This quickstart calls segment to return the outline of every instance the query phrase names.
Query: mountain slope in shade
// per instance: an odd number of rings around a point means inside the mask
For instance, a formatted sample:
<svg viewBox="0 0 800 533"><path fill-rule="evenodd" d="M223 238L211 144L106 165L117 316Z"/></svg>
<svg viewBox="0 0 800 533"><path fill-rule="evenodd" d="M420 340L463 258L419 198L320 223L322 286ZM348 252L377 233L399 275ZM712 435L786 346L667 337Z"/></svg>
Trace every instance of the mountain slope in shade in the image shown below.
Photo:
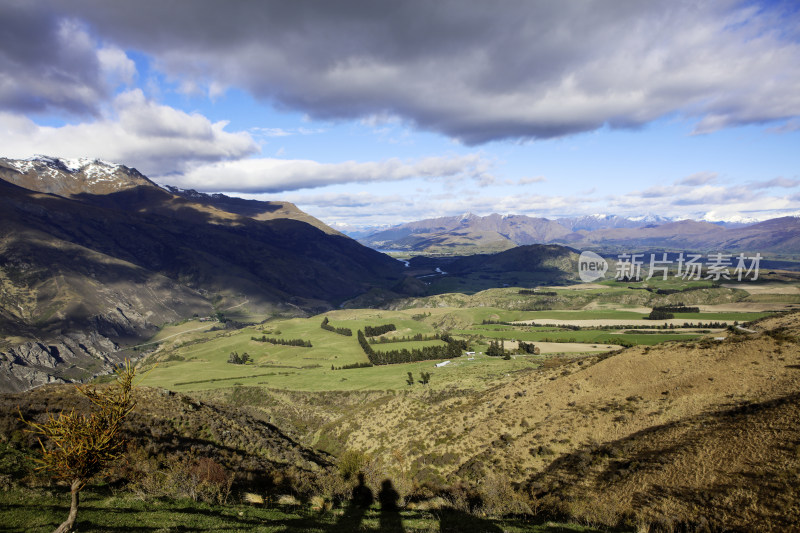
<svg viewBox="0 0 800 533"><path fill-rule="evenodd" d="M4 335L0 373L5 369L8 379L0 378L0 387L23 388L55 379L73 379L100 373L114 362L108 347L150 336L160 325L194 315L212 314L212 301L218 310L244 302L251 310L293 312L325 310L376 287L391 287L401 279L402 264L349 238L292 218L279 218L281 210L293 217L303 213L286 205L279 206L268 221L227 211L209 201L199 202L167 192L132 170L119 165L95 185L82 167L77 170L63 163L37 161L23 173L5 159L0 166L0 265L0 328ZM81 333L98 335L97 343L73 342L79 349L68 348L68 336ZM23 188L14 182L48 191L61 190L65 196Z"/></svg>

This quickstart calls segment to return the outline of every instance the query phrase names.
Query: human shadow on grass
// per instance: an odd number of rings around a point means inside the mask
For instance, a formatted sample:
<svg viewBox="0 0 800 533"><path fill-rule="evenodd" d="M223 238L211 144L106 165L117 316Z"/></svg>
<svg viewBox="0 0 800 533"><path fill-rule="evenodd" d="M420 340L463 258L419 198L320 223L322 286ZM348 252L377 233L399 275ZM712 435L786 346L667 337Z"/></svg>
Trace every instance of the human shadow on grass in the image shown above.
<svg viewBox="0 0 800 533"><path fill-rule="evenodd" d="M390 479L383 480L381 489L377 496L381 507L379 521L381 532L394 533L404 533L400 511L398 504L400 497L399 493L395 490Z"/></svg>
<svg viewBox="0 0 800 533"><path fill-rule="evenodd" d="M335 525L333 531L358 531L364 518L365 513L374 501L374 496L371 489L365 485L365 478L363 473L358 473L358 485L353 488L351 500L349 503L342 516Z"/></svg>

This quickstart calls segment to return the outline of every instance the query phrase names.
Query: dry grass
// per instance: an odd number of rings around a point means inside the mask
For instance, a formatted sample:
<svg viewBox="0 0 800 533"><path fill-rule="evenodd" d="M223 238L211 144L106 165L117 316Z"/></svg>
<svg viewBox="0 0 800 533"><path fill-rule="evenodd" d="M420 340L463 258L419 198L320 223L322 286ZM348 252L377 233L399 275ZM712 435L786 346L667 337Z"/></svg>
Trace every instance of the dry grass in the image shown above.
<svg viewBox="0 0 800 533"><path fill-rule="evenodd" d="M703 341L631 348L609 356L549 358L540 369L497 377L496 385L480 392L458 389L387 394L378 401L361 404L352 396L353 409L341 410L313 433L346 448L359 449L379 459L386 473L401 471L389 450L401 450L405 467L418 482L480 481L495 473L528 489L531 507L564 513L595 523L657 526L668 531L670 524L714 524L719 527L767 530L800 518L797 495L788 487L798 480L800 431L797 426L800 384L800 316L794 314L761 320L752 326L759 334L733 334L724 342ZM324 404L314 406L319 410L331 412Z"/></svg>

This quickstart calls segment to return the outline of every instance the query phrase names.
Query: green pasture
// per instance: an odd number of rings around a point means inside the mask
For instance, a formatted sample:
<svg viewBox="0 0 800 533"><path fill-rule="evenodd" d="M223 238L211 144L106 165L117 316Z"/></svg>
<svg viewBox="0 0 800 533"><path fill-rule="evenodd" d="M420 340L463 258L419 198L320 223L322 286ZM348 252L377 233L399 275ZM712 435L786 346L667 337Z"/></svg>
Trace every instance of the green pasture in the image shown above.
<svg viewBox="0 0 800 533"><path fill-rule="evenodd" d="M233 365L226 363L171 362L159 365L148 374L142 384L151 387L162 387L179 391L206 390L244 386L312 391L335 390L403 390L413 387L423 387L418 383L410 387L406 382L408 372L412 372L415 379L419 381L421 372L428 372L432 375L428 387L436 389L456 384L462 387L482 389L509 373L536 368L542 360L542 356L520 356L510 361L478 355L472 361L468 356L452 359L450 365L438 368L434 365L440 361L424 361L395 365L385 365L363 368L331 370L331 366L309 368L269 366L259 364ZM237 368L229 370L224 365Z"/></svg>
<svg viewBox="0 0 800 533"><path fill-rule="evenodd" d="M535 320L544 322L548 319L559 320L630 320L634 322L641 320L647 315L642 313L624 310L600 309L596 310L560 310L534 311L522 312L523 318L514 321L531 320Z"/></svg>
<svg viewBox="0 0 800 533"><path fill-rule="evenodd" d="M770 315L772 313L764 312L703 312L699 313L673 313L675 319L682 319L705 322L714 321L731 321L746 322L756 320Z"/></svg>
<svg viewBox="0 0 800 533"><path fill-rule="evenodd" d="M695 333L663 333L643 334L615 333L611 331L597 330L584 330L574 331L570 330L550 331L528 331L511 329L499 331L469 329L455 331L454 333L462 336L481 335L486 338L533 342L571 342L591 344L619 344L622 340L635 344L652 345L671 340L690 340L700 337Z"/></svg>
<svg viewBox="0 0 800 533"><path fill-rule="evenodd" d="M407 311L385 312L348 310L334 312L306 319L293 319L278 321L234 331L201 332L154 357L160 361L154 368L149 364L154 358L145 361L143 371L149 370L144 385L182 391L215 389L239 386L258 386L299 390L355 390L378 389L386 390L406 388L405 380L409 371L418 377L421 371L432 372L431 386L439 386L466 379L478 386L493 375L528 368L538 363L538 358L520 359L512 362L484 357L479 363L462 358L457 360L462 364L439 368L435 367L436 360L396 365L385 365L367 368L334 370L330 368L368 361L357 341L355 331L367 325L395 324L399 330L386 335L411 336L415 334L431 335L436 332L430 324L409 318L413 313ZM427 345L443 344L441 340L372 344L376 351L418 348ZM262 335L269 337L310 340L313 348L278 345L251 340ZM331 326L351 328L354 336L343 336L320 328L323 316L328 316ZM252 363L244 365L228 363L229 353L250 354ZM452 371L457 367L469 370L460 372Z"/></svg>
<svg viewBox="0 0 800 533"><path fill-rule="evenodd" d="M479 356L470 361L463 356L444 368L434 368L435 361L340 370L330 368L368 362L355 336L358 330L392 323L397 330L384 334L388 338L410 338L417 334L431 336L445 329L461 337L518 340L529 342L573 342L587 344L587 352L594 351L590 345L627 343L650 345L672 340L689 340L699 337L699 333L671 330L655 333L641 333L618 330L572 330L550 326L513 326L481 323L485 321L515 322L533 320L545 325L550 320L623 320L631 325L658 326L661 322L644 320L646 314L625 308L633 305L630 296L645 292L630 290L629 285L609 280L604 288L583 290L545 287L542 292L555 292L556 296L519 294L519 287L496 288L476 294L445 294L423 300L431 307L411 307L399 310L363 309L339 309L308 318L271 319L240 330L207 331L220 323L194 320L165 327L150 342L158 343L161 349L141 363L145 371L158 361L146 377L147 385L183 391L252 386L297 390L402 390L408 373L432 372L431 387L446 386L457 381L480 388L495 376L536 366L542 358L522 357L509 361ZM548 298L560 299L563 305L572 305L572 310L527 311L502 308L491 304ZM679 313L674 316L679 320L711 322L724 320L744 323L767 315L767 313ZM442 341L409 341L371 344L376 351L415 349ZM278 345L252 340L261 336L312 341L312 348ZM708 282L656 281L658 286L682 288L693 285L711 287ZM319 327L326 316L331 326L352 329L353 336L343 336ZM250 355L252 361L244 366L227 363L231 352ZM608 301L594 309L581 309L587 300L601 298ZM247 312L244 306L233 311Z"/></svg>

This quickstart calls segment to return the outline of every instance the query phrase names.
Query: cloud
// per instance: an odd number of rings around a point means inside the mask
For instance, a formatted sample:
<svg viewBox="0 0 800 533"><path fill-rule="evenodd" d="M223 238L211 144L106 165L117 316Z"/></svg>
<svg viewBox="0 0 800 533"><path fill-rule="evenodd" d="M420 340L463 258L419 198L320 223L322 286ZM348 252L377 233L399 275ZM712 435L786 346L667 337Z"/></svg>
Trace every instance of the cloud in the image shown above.
<svg viewBox="0 0 800 533"><path fill-rule="evenodd" d="M100 46L90 36L81 22L71 17L58 17L55 13L31 2L3 2L0 6L0 19L2 27L0 34L0 111L41 113L54 111L79 116L97 116L103 103L109 99L115 86L132 83L136 73L135 64L116 46Z"/></svg>
<svg viewBox="0 0 800 533"><path fill-rule="evenodd" d="M517 182L518 185L526 185L543 182L547 181L545 177L541 176L534 177L526 177L520 178Z"/></svg>
<svg viewBox="0 0 800 533"><path fill-rule="evenodd" d="M334 193L294 195L290 194L286 196L288 201L310 205L327 209L350 210L354 208L368 208L373 209L377 206L385 207L388 204L406 203L409 200L399 195L383 195L364 192L359 192L355 193Z"/></svg>
<svg viewBox="0 0 800 533"><path fill-rule="evenodd" d="M754 182L749 185L751 187L755 189L786 188L794 188L800 186L800 180L781 177L777 177L770 180Z"/></svg>
<svg viewBox="0 0 800 533"><path fill-rule="evenodd" d="M718 178L718 174L714 172L699 172L686 177L676 181L676 184L681 185L688 185L693 186L698 185L702 185L715 182Z"/></svg>
<svg viewBox="0 0 800 533"><path fill-rule="evenodd" d="M0 113L0 142L6 156L23 158L39 153L62 157L94 157L120 162L137 168L151 177L184 171L188 166L228 159L238 159L258 152L258 147L250 135L244 132L225 132L226 122L213 122L199 114L191 114L147 100L139 89L122 93L113 100L111 109L96 121L58 127L41 126L29 119L12 113Z"/></svg>
<svg viewBox="0 0 800 533"><path fill-rule="evenodd" d="M688 218L714 221L752 219L762 220L800 212L800 194L789 197L758 195L754 206L752 191L743 186L727 187L704 186L699 190L691 187L673 188L673 195L645 196L638 192L612 195L586 194L582 195L518 194L504 195L492 194L480 189L462 189L455 191L444 186L421 191L410 189L405 194L385 194L378 183L367 183L359 193L332 193L299 191L281 195L281 198L294 202L302 209L330 224L351 222L358 219L360 225L379 225L394 224L429 218L458 215L467 212L482 215L494 213L517 214L554 219L564 216L580 216L589 213L615 214L625 216L640 216L651 213L682 219ZM269 195L245 195L267 199L275 199Z"/></svg>
<svg viewBox="0 0 800 533"><path fill-rule="evenodd" d="M543 139L594 130L601 127L634 128L668 115L696 120L696 134L743 124L786 122L800 117L800 41L794 28L800 27L800 14L788 3L753 4L729 0L699 3L658 0L651 2L592 0L581 2L505 1L502 9L488 2L410 0L392 3L391 9L370 0L344 0L335 2L269 1L257 3L198 0L190 4L149 0L119 3L102 0L77 0L67 3L41 1L48 14L84 21L103 41L149 54L164 73L190 87L239 87L270 103L306 113L316 119L361 119L374 124L396 117L418 128L438 132L472 145L500 139ZM54 40L52 25L43 27L45 42ZM33 42L39 35L20 35L23 43Z"/></svg>
<svg viewBox="0 0 800 533"><path fill-rule="evenodd" d="M281 137L290 136L294 134L289 131L282 128L270 128L259 127L251 129L252 133L269 137Z"/></svg>
<svg viewBox="0 0 800 533"><path fill-rule="evenodd" d="M464 156L431 157L410 161L396 159L368 162L347 161L340 163L321 163L311 160L259 158L224 161L196 166L182 175L165 178L170 184L205 191L223 191L253 193L278 192L321 187L346 183L366 183L399 181L415 178L444 179L457 179L470 178L482 182L492 177L488 172L490 164L478 155L472 154Z"/></svg>

